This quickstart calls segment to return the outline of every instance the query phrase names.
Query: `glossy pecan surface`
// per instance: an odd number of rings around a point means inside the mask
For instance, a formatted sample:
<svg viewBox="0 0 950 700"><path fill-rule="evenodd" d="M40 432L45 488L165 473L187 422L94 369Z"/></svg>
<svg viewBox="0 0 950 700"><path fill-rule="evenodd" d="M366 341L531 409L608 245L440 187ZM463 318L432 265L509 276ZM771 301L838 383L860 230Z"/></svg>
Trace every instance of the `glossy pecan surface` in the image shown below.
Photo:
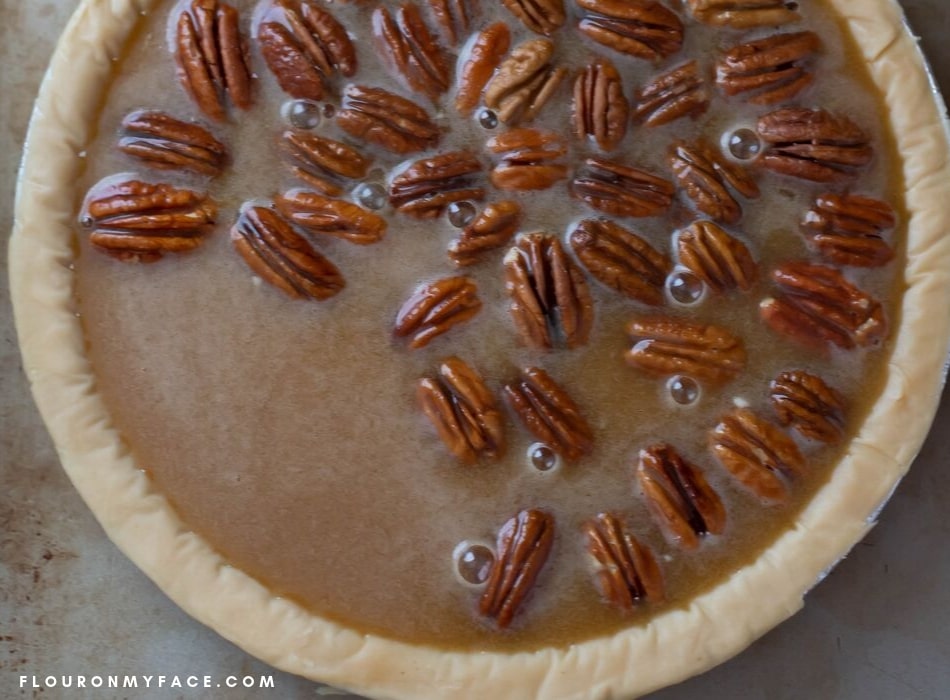
<svg viewBox="0 0 950 700"><path fill-rule="evenodd" d="M713 290L720 292L736 289L747 291L751 288L756 276L757 266L748 248L739 240L711 221L699 221L679 233L677 243L680 262L688 268Z"/></svg>
<svg viewBox="0 0 950 700"><path fill-rule="evenodd" d="M457 357L451 357L441 361L436 377L425 377L418 382L416 394L418 402L450 452L464 464L474 464L481 458L496 460L503 454L505 447L504 420L497 401L480 374L472 367Z"/></svg>
<svg viewBox="0 0 950 700"><path fill-rule="evenodd" d="M713 453L724 467L743 485L764 500L781 501L788 497L790 482L803 474L805 466L804 459L794 441L776 426L750 410L742 408L734 410L723 418L710 435L710 446Z"/></svg>
<svg viewBox="0 0 950 700"><path fill-rule="evenodd" d="M642 169L616 161L594 157L586 160L571 183L571 195L596 209L615 216L633 218L658 216L669 210L675 190L670 182Z"/></svg>
<svg viewBox="0 0 950 700"><path fill-rule="evenodd" d="M873 154L869 136L847 116L832 113L822 109L784 108L764 115L758 120L757 131L767 146L760 160L765 167L778 173L816 182L838 182L853 179L871 161Z"/></svg>
<svg viewBox="0 0 950 700"><path fill-rule="evenodd" d="M338 114L336 121L338 126L353 137L378 146L397 154L407 154L423 150L437 144L441 137L441 131L426 110L414 102L381 88L354 85L348 87L345 93L344 109Z"/></svg>
<svg viewBox="0 0 950 700"><path fill-rule="evenodd" d="M299 179L322 194L335 197L342 194L349 181L365 177L372 160L350 145L304 130L287 130L282 133L279 145L282 157L290 166L291 172Z"/></svg>
<svg viewBox="0 0 950 700"><path fill-rule="evenodd" d="M628 324L627 331L635 345L624 356L629 364L651 374L662 375L680 374L713 382L722 382L736 378L745 366L747 357L743 341L725 328L670 318L655 317L634 320Z"/></svg>
<svg viewBox="0 0 950 700"><path fill-rule="evenodd" d="M591 451L593 443L593 431L580 409L563 387L554 381L546 371L537 367L529 367L522 370L518 379L504 386L505 399L527 429L539 440L569 461L576 461Z"/></svg>
<svg viewBox="0 0 950 700"><path fill-rule="evenodd" d="M141 160L149 167L168 170L189 170L203 175L214 176L219 175L228 161L228 149L206 129L198 124L177 119L163 112L139 110L131 113L123 119L118 147L124 153Z"/></svg>
<svg viewBox="0 0 950 700"><path fill-rule="evenodd" d="M627 132L629 104L624 92L620 74L612 63L599 57L593 61L577 76L574 86L572 117L575 134L582 140L592 139L602 151L610 151L617 147Z"/></svg>
<svg viewBox="0 0 950 700"><path fill-rule="evenodd" d="M199 246L211 231L217 215L217 206L205 193L187 189L180 189L164 183L155 184L138 180L127 180L121 182L96 185L91 190L84 207L83 222L92 229L89 240L96 249L120 260L131 262L154 262L165 254L186 252Z"/></svg>
<svg viewBox="0 0 950 700"><path fill-rule="evenodd" d="M479 610L482 615L492 619L498 627L505 628L509 626L525 601L547 561L553 544L555 528L554 518L543 510L525 509L507 521L498 533L496 547L496 558L490 573L486 588L479 602Z"/></svg>
<svg viewBox="0 0 950 700"><path fill-rule="evenodd" d="M813 206L805 215L802 222L802 229L810 243L824 258L839 265L863 267L877 267L887 264L894 256L894 252L884 235L896 226L896 214L888 203L874 198L853 194L841 194L827 193L817 197Z"/></svg>
<svg viewBox="0 0 950 700"><path fill-rule="evenodd" d="M717 83L726 95L741 95L754 104L770 105L790 100L811 84L815 76L809 69L809 62L822 45L818 35L810 31L776 34L729 48L718 61L716 68Z"/></svg>
<svg viewBox="0 0 950 700"><path fill-rule="evenodd" d="M410 338L410 348L417 349L426 346L436 337L469 320L480 311L483 302L477 297L477 285L468 277L456 276L442 279L420 285L402 306L397 315L393 331L395 336L401 338L406 337Z"/></svg>
<svg viewBox="0 0 950 700"><path fill-rule="evenodd" d="M673 540L685 549L696 549L704 536L721 534L726 524L726 509L716 491L711 487L698 467L685 459L671 445L660 443L640 451L636 477L653 515Z"/></svg>
<svg viewBox="0 0 950 700"><path fill-rule="evenodd" d="M844 438L846 399L819 376L801 370L784 371L773 380L770 386L770 400L782 426L792 426L805 437L827 443L838 443Z"/></svg>
<svg viewBox="0 0 950 700"><path fill-rule="evenodd" d="M749 199L760 197L760 190L753 176L741 165L731 162L715 147L706 141L702 140L693 143L674 141L669 150L668 161L679 185L699 211L717 221L729 224L737 223L742 216L742 207L736 195Z"/></svg>
<svg viewBox="0 0 950 700"><path fill-rule="evenodd" d="M344 278L335 265L319 252L285 220L269 208L261 206L250 206L243 209L231 231L231 239L234 246L254 273L292 298L323 300L337 295L345 286Z"/></svg>
<svg viewBox="0 0 950 700"><path fill-rule="evenodd" d="M376 213L365 209L354 203L325 196L316 192L299 189L293 189L275 198L275 204L279 212L289 221L310 233L336 237L361 245L366 245L376 243L383 239L388 226L387 221Z"/></svg>
<svg viewBox="0 0 950 700"><path fill-rule="evenodd" d="M710 103L710 98L705 81L700 72L698 63L695 59L657 77L637 90L634 96L634 119L652 127L663 125L687 116L695 118L706 112Z"/></svg>
<svg viewBox="0 0 950 700"><path fill-rule="evenodd" d="M389 190L389 202L397 211L421 219L430 219L440 216L451 203L466 201L481 201L485 195L485 190L476 177L482 172L482 163L469 151L456 151L421 159L412 163L392 179Z"/></svg>
<svg viewBox="0 0 950 700"><path fill-rule="evenodd" d="M838 269L802 261L793 261L781 265L773 271L772 276L778 287L778 294L760 303L760 313L765 323L778 333L785 335L802 344L820 350L826 348L829 343L844 349L877 344L887 335L887 324L881 303L873 297L847 280Z"/></svg>
<svg viewBox="0 0 950 700"><path fill-rule="evenodd" d="M628 297L649 305L658 306L664 303L664 284L673 264L669 258L655 249L643 238L607 218L581 220L570 236L570 243L574 252L590 273L601 282Z"/></svg>
<svg viewBox="0 0 950 700"><path fill-rule="evenodd" d="M628 611L642 603L663 601L665 593L662 573L651 550L639 542L623 518L611 513L602 513L583 524L582 529L586 536L588 553L595 564L595 583L607 602L622 611Z"/></svg>
<svg viewBox="0 0 950 700"><path fill-rule="evenodd" d="M179 80L200 109L208 116L218 122L226 118L226 97L238 109L248 109L252 103L251 79L245 43L239 27L239 13L233 6L213 0L194 0L177 17L175 50Z"/></svg>
<svg viewBox="0 0 950 700"><path fill-rule="evenodd" d="M450 244L448 253L455 265L462 267L477 263L490 251L506 246L517 232L523 219L523 209L518 202L511 200L504 200L489 204L462 230L457 239Z"/></svg>
<svg viewBox="0 0 950 700"><path fill-rule="evenodd" d="M627 55L653 61L668 57L679 51L683 44L684 28L680 18L664 4L656 0L574 0L581 11L581 18L578 25L580 31L594 41L606 47Z"/></svg>
<svg viewBox="0 0 950 700"><path fill-rule="evenodd" d="M511 300L509 310L522 341L531 348L546 349L562 346L571 349L586 344L593 324L593 302L582 272L566 253L558 238L539 233L523 235L504 257L506 289Z"/></svg>

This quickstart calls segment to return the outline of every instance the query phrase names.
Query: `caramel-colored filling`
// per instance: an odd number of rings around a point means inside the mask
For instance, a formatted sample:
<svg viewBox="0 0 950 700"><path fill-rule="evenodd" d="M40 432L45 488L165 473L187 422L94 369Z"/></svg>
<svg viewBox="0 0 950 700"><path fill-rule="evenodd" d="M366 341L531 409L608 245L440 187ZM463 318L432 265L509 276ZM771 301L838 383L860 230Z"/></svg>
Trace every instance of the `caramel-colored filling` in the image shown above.
<svg viewBox="0 0 950 700"><path fill-rule="evenodd" d="M476 318L414 352L390 334L395 313L419 282L455 274L445 250L457 231L445 217L424 223L385 209L390 228L383 243L362 247L329 238L316 244L343 271L348 287L329 302L293 301L255 278L231 246L227 232L246 199L267 199L295 184L276 156L275 140L287 126L280 113L284 97L254 49L251 63L258 76L256 106L215 131L233 152L233 166L216 182L179 174L151 173L114 149L119 122L132 109L147 108L205 121L176 82L173 57L167 52L166 25L171 2L147 16L121 62L101 117L98 140L89 146L82 192L105 175L128 171L209 191L220 206L217 230L198 251L148 265L124 264L92 250L79 226L78 298L99 388L137 461L185 521L232 564L316 613L366 632L448 648L513 650L565 645L641 623L665 607L646 605L625 616L605 604L593 585L579 525L601 511L622 513L659 558L671 606L680 606L751 561L790 524L844 452L799 439L809 466L785 505L762 505L721 468L706 448L707 433L739 399L769 417L768 384L782 369L809 369L847 396L849 436L856 431L880 387L888 346L818 356L767 330L758 318L758 302L774 292L767 273L781 261L809 256L797 223L823 187L759 172L762 199L742 203L745 217L731 231L748 245L759 265L759 280L750 292L732 292L683 308L669 302L660 312L724 326L743 337L750 356L742 376L721 386L704 386L696 404L680 407L670 399L666 382L623 364L624 325L633 317L655 313L590 279L597 317L589 345L575 350L533 351L520 346L508 315L499 250L465 272L477 282L484 307ZM499 462L464 468L452 458L414 403L415 382L451 354L477 367L495 392L524 365L541 365L568 390L595 428L595 451L579 461L542 474L526 456L533 437L508 413L508 450ZM453 551L461 540L493 542L497 529L519 509L539 507L554 515L558 531L549 561L512 628L501 633L475 613L479 589L463 586L454 573ZM794 103L846 113L873 136L876 159L851 190L886 199L900 212L902 184L880 101L848 38L821 3L806 6L806 24L824 39L815 84ZM666 441L702 468L728 509L726 531L687 553L668 541L650 515L632 473L639 448ZM612 157L666 175L665 150L672 139L707 135L712 141L768 111L724 98L714 90L713 106L705 116L656 128L634 126ZM742 34L706 28L687 19L687 46L659 67L611 53L628 91L692 56L708 62L718 47L738 42ZM567 197L565 182L544 192L515 195L527 213L521 231L546 231L562 237L580 217L599 215ZM361 84L392 86L362 29L368 27L368 10L355 4L329 6L358 39ZM621 222L670 255L673 232L698 217L682 196L668 217ZM902 283L899 261L879 270L848 270L849 278L886 303L892 326ZM435 152L480 147L491 134L471 119L456 123L449 94L439 115L451 129ZM569 23L556 37L558 56L573 68L608 50L577 41ZM564 86L535 125L565 131L571 90ZM387 172L401 159L366 148ZM519 43L529 33L501 9ZM247 25L254 3L236 2ZM318 132L341 138L331 119ZM574 139L572 158L585 153Z"/></svg>

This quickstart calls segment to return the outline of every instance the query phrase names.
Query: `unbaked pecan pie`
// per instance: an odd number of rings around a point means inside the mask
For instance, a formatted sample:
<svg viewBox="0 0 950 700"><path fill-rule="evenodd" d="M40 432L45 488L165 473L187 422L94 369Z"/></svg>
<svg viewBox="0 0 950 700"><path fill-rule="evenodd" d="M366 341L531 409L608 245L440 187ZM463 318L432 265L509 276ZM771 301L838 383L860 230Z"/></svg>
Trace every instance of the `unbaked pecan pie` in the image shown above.
<svg viewBox="0 0 950 700"><path fill-rule="evenodd" d="M794 536L841 478L886 384L905 313L906 267L918 252L904 145L879 110L881 77L825 0L501 0L345 0L142 1L143 14L85 144L72 230L78 240L73 291L86 357L120 443L179 522L232 567L324 625L389 643L453 654L531 652L525 659L653 629L676 629L676 612L761 565L763 552ZM367 691L409 698L379 678L341 673L333 680ZM505 697L531 697L544 684L530 671ZM650 685L617 681L613 670L607 685L627 694ZM872 17L889 16L877 0L861 1Z"/></svg>

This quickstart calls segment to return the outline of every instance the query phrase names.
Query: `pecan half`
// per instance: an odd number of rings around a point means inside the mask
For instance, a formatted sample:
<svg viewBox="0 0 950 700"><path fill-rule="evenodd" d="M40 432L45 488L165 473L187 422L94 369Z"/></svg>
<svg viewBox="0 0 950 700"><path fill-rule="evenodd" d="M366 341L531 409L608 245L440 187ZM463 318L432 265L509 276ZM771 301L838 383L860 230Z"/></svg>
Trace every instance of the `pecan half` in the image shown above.
<svg viewBox="0 0 950 700"><path fill-rule="evenodd" d="M710 434L710 448L722 465L742 484L761 498L771 501L781 501L788 497L788 482L802 474L805 466L804 460L794 441L776 426L747 409L737 409L726 415Z"/></svg>
<svg viewBox="0 0 950 700"><path fill-rule="evenodd" d="M521 236L504 258L506 289L511 299L509 310L524 343L531 347L549 349L561 344L570 349L586 344L593 321L593 303L583 273L564 251L559 239L539 233Z"/></svg>
<svg viewBox="0 0 950 700"><path fill-rule="evenodd" d="M351 136L376 145L398 154L406 154L432 147L440 140L441 132L424 108L411 101L380 88L351 85L346 88L344 107L337 116L336 121L338 126Z"/></svg>
<svg viewBox="0 0 950 700"><path fill-rule="evenodd" d="M300 189L295 189L275 198L275 204L279 212L289 221L310 233L336 237L361 245L373 244L383 239L388 226L384 218L353 203L343 200L330 198L314 192Z"/></svg>
<svg viewBox="0 0 950 700"><path fill-rule="evenodd" d="M635 120L651 127L659 126L687 116L695 118L707 111L711 99L699 69L698 63L695 59L657 77L639 89L634 96L635 109L633 113Z"/></svg>
<svg viewBox="0 0 950 700"><path fill-rule="evenodd" d="M796 21L801 18L797 10L799 3L788 0L686 0L693 15L699 21L716 26L726 26L741 29L763 26L776 26Z"/></svg>
<svg viewBox="0 0 950 700"><path fill-rule="evenodd" d="M582 220L570 235L570 243L576 255L592 275L604 284L626 296L649 305L661 305L664 301L663 291L666 278L672 266L670 259L655 249L647 242L636 234L605 218Z"/></svg>
<svg viewBox="0 0 950 700"><path fill-rule="evenodd" d="M524 42L513 49L511 53L499 66L485 88L484 101L486 106L496 111L499 120L506 124L515 125L532 121L553 95L567 73L567 68L553 66L550 61L554 51L554 43L545 39L535 39Z"/></svg>
<svg viewBox="0 0 950 700"><path fill-rule="evenodd" d="M629 364L649 373L659 375L681 374L713 382L723 382L734 378L745 368L746 354L743 341L724 328L712 325L695 324L670 318L648 318L634 320L627 327L627 332L635 344L624 356Z"/></svg>
<svg viewBox="0 0 950 700"><path fill-rule="evenodd" d="M564 0L501 0L505 7L520 20L529 29L540 34L549 35L565 24L566 14L564 6Z"/></svg>
<svg viewBox="0 0 950 700"><path fill-rule="evenodd" d="M400 308L395 321L394 332L395 337L411 337L410 348L417 349L428 345L434 338L467 321L477 314L483 304L478 297L476 284L467 277L451 277L420 285Z"/></svg>
<svg viewBox="0 0 950 700"><path fill-rule="evenodd" d="M480 260L486 252L502 247L510 241L517 231L523 218L523 212L521 207L516 201L506 200L488 204L478 216L462 230L458 238L450 244L448 252L449 256L457 266L462 267L474 264Z"/></svg>
<svg viewBox="0 0 950 700"><path fill-rule="evenodd" d="M447 90L451 80L449 60L439 44L425 24L417 7L409 2L398 7L395 20L385 6L377 7L372 16L372 27L377 46L388 66L411 90L423 93L434 99Z"/></svg>
<svg viewBox="0 0 950 700"><path fill-rule="evenodd" d="M469 31L472 24L473 16L476 12L476 3L469 0L425 0L447 42L452 46L456 46Z"/></svg>
<svg viewBox="0 0 950 700"><path fill-rule="evenodd" d="M726 519L726 510L719 496L708 483L699 468L685 459L671 445L660 443L641 450L637 470L638 481L652 513L674 541L687 549L695 549L703 536L720 534L724 530Z"/></svg>
<svg viewBox="0 0 950 700"><path fill-rule="evenodd" d="M581 32L599 44L628 55L653 61L668 57L679 51L683 44L684 28L682 22L677 15L657 0L574 0L583 13L578 25Z"/></svg>
<svg viewBox="0 0 950 700"><path fill-rule="evenodd" d="M239 109L248 109L251 105L251 79L244 42L240 32L238 11L230 5L213 0L193 0L189 7L181 11L176 26L176 57L179 81L201 110L212 119L222 121L225 117L224 95L228 96L232 104Z"/></svg>
<svg viewBox="0 0 950 700"><path fill-rule="evenodd" d="M584 166L570 185L571 194L595 209L620 217L649 217L661 215L670 207L675 190L670 182L640 169L602 158L593 157L584 161Z"/></svg>
<svg viewBox="0 0 950 700"><path fill-rule="evenodd" d="M623 611L628 611L641 602L661 602L665 596L662 574L654 556L649 548L637 541L625 522L619 517L610 513L602 513L583 524L582 528L587 540L587 550L595 565L595 581L598 589L609 604Z"/></svg>
<svg viewBox="0 0 950 700"><path fill-rule="evenodd" d="M671 168L680 186L695 205L697 209L717 221L732 224L738 222L742 215L741 205L732 194L733 190L747 199L760 197L760 191L754 179L741 165L729 162L708 142L701 140L692 145L681 141L674 142L670 148L668 157Z"/></svg>
<svg viewBox="0 0 950 700"><path fill-rule="evenodd" d="M496 460L503 454L505 446L504 431L504 419L496 399L476 370L457 357L451 357L442 361L436 377L426 377L420 380L417 386L417 399L423 411L436 429L440 437L454 456L465 464L474 464L481 458Z"/></svg>
<svg viewBox="0 0 950 700"><path fill-rule="evenodd" d="M523 604L548 558L553 544L555 529L553 516L541 510L531 509L521 511L503 525L497 536L495 561L479 603L479 610L482 615L492 619L499 628L507 628Z"/></svg>
<svg viewBox="0 0 950 700"><path fill-rule="evenodd" d="M272 9L265 13L256 33L262 55L283 91L294 98L320 100L329 89L335 71L347 77L354 75L358 67L356 52L344 26L329 12L306 0L277 0Z"/></svg>
<svg viewBox="0 0 950 700"><path fill-rule="evenodd" d="M519 417L526 428L537 438L568 461L575 461L592 450L593 432L577 405L564 390L542 369L535 367L522 369L518 379L505 385L503 390L508 404Z"/></svg>
<svg viewBox="0 0 950 700"><path fill-rule="evenodd" d="M228 158L227 148L200 125L182 121L162 112L152 111L134 111L122 120L121 134L118 144L119 149L126 154L144 161L150 167L160 169L183 169L211 176L219 175Z"/></svg>
<svg viewBox="0 0 950 700"><path fill-rule="evenodd" d="M614 149L621 141L626 134L629 111L629 104L623 92L623 85L619 74L614 65L605 59L598 58L590 63L576 78L574 88L572 116L575 134L582 140L593 139L600 149L607 151Z"/></svg>
<svg viewBox="0 0 950 700"><path fill-rule="evenodd" d="M254 273L292 298L324 300L338 294L345 286L344 278L334 264L316 250L281 217L269 208L258 206L245 206L230 233L234 246Z"/></svg>
<svg viewBox="0 0 950 700"><path fill-rule="evenodd" d="M725 51L716 64L717 83L725 94L733 96L744 94L750 103L768 105L790 100L813 82L815 76L806 68L810 60L821 47L821 40L813 31L774 34L761 39L737 45Z"/></svg>
<svg viewBox="0 0 950 700"><path fill-rule="evenodd" d="M872 160L873 151L868 135L846 116L833 114L827 111L798 108L785 108L766 114L758 120L757 131L767 145L760 159L764 166L775 172L817 182L835 182L851 179Z"/></svg>
<svg viewBox="0 0 950 700"><path fill-rule="evenodd" d="M481 31L473 41L468 58L459 71L455 101L455 107L461 115L470 115L477 105L484 89L502 58L507 53L510 43L510 31L505 23L498 22Z"/></svg>
<svg viewBox="0 0 950 700"><path fill-rule="evenodd" d="M771 402L783 426L792 426L805 437L827 443L839 443L844 436L846 402L843 396L817 376L801 370L781 372L771 383Z"/></svg>
<svg viewBox="0 0 950 700"><path fill-rule="evenodd" d="M491 171L490 176L491 183L497 188L505 190L540 190L548 188L567 176L567 166L559 160L567 153L567 145L555 132L524 128L516 128L491 138L486 144L488 151L498 157L498 161Z"/></svg>
<svg viewBox="0 0 950 700"><path fill-rule="evenodd" d="M887 334L887 326L882 305L870 295L847 281L840 271L830 267L801 261L795 261L784 264L773 271L772 276L779 288L779 294L760 303L760 315L767 325L778 333L783 334L800 343L818 349L823 349L830 343L845 349L876 344Z"/></svg>
<svg viewBox="0 0 950 700"><path fill-rule="evenodd" d="M283 132L279 144L284 160L290 164L292 173L298 178L321 193L328 196L338 196L344 192L343 180L364 178L373 159L363 155L356 149L341 142L330 139L303 130L288 130Z"/></svg>
<svg viewBox="0 0 950 700"><path fill-rule="evenodd" d="M94 185L87 197L82 218L84 224L92 228L90 243L98 250L123 261L136 262L154 262L167 253L187 252L197 247L212 230L218 210L207 194L185 189L179 189L166 184L155 184L134 180L115 183Z"/></svg>
<svg viewBox="0 0 950 700"><path fill-rule="evenodd" d="M417 160L392 179L389 194L390 204L399 211L417 218L426 219L438 217L451 203L469 200L481 201L485 194L484 188L476 184L475 177L482 171L482 165L471 152L457 151Z"/></svg>
<svg viewBox="0 0 950 700"><path fill-rule="evenodd" d="M721 292L737 288L746 292L750 289L756 276L757 266L745 244L733 237L713 222L707 221L698 221L678 234L678 252L680 262L694 273L712 289Z"/></svg>
<svg viewBox="0 0 950 700"><path fill-rule="evenodd" d="M839 195L828 193L818 196L812 209L807 212L802 222L803 231L813 247L825 258L837 264L865 267L883 266L893 258L894 252L882 235L896 225L896 216L891 206L885 202L872 198L850 194Z"/></svg>

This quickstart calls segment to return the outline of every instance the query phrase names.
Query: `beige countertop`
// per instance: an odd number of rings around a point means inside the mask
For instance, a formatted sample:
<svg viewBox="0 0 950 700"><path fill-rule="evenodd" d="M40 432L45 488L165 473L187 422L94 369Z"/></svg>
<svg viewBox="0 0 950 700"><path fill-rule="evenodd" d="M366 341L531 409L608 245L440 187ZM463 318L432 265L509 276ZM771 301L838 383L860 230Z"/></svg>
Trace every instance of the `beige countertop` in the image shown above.
<svg viewBox="0 0 950 700"><path fill-rule="evenodd" d="M273 670L250 657L180 611L109 542L64 475L34 407L21 370L8 299L5 244L0 247L0 698L28 697L63 698L311 698L319 695L317 685ZM706 674L651 696L651 700L765 699L772 700L943 700L950 697L950 522L950 394L945 394L933 431L917 462L881 515L881 523L807 599L806 609L753 645L746 653ZM56 38L78 0L0 0L0 232L10 231L14 184L33 97ZM104 690L96 691L32 690L30 678L61 674L211 676L212 686L230 676L274 676L275 690ZM950 95L950 2L946 0L903 0L912 25L921 35L938 81ZM27 687L20 689L20 676L28 676Z"/></svg>

